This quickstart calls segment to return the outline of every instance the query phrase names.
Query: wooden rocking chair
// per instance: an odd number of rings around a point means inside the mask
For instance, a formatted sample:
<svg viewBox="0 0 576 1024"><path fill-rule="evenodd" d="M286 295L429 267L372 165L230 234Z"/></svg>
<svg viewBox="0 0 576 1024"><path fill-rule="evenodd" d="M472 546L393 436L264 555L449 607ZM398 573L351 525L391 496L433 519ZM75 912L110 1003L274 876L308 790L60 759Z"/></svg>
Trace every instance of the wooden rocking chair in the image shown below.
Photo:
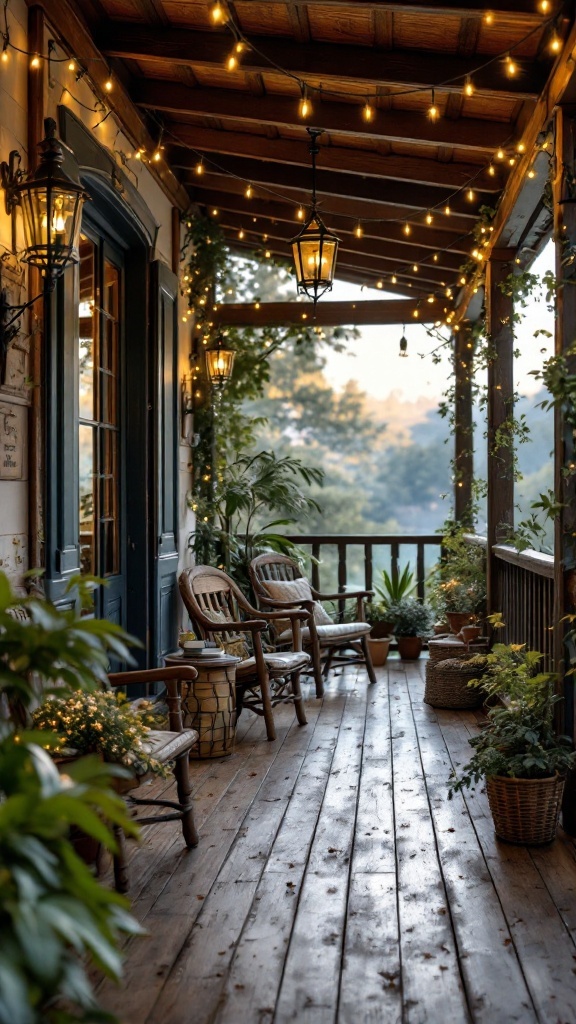
<svg viewBox="0 0 576 1024"><path fill-rule="evenodd" d="M300 622L309 615L301 609L292 609L290 613L259 612L251 606L238 586L222 571L212 567L199 565L186 570L180 575L179 582L181 596L196 631L205 639L221 638L223 645L242 658L236 670L236 699L237 715L245 707L264 717L268 740L274 740L276 736L273 714L273 708L280 703L293 702L298 723L303 726L307 723L300 687L300 674L309 664L309 655L302 651ZM292 649L280 652L266 653L263 648L261 633L277 618L289 619L290 627L288 640ZM244 639L246 633L251 637L253 652L249 651Z"/></svg>
<svg viewBox="0 0 576 1024"><path fill-rule="evenodd" d="M260 607L271 609L285 609L284 616L296 606L307 609L308 615L306 625L302 630L302 646L311 653L317 697L321 697L324 692L323 679L334 662L350 664L357 662L364 663L371 683L376 683L376 678L367 642L371 627L364 619L363 599L373 595L369 591L347 592L335 594L321 594L309 585L296 562L287 556L274 553L263 553L252 560L249 571L253 589ZM339 601L356 599L356 621L335 623L319 602L327 600ZM281 647L287 640L286 630L279 629L275 640ZM356 653L351 656L337 654L345 648L350 648ZM326 652L323 670L321 664L322 652Z"/></svg>

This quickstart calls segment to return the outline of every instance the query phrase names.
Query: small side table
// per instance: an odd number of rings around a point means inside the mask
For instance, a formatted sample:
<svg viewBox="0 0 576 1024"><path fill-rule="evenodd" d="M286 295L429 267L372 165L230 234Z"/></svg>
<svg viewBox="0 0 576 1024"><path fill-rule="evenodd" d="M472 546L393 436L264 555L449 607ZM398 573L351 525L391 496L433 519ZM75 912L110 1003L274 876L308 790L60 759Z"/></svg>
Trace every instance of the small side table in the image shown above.
<svg viewBox="0 0 576 1024"><path fill-rule="evenodd" d="M194 681L185 683L183 687L182 710L185 727L197 730L199 734L198 747L191 750L190 757L202 759L228 756L233 752L235 737L236 711L235 700L235 686L236 666L242 659L230 655L200 656L195 658L179 652L165 656L165 665L192 665L198 672L198 677Z"/></svg>

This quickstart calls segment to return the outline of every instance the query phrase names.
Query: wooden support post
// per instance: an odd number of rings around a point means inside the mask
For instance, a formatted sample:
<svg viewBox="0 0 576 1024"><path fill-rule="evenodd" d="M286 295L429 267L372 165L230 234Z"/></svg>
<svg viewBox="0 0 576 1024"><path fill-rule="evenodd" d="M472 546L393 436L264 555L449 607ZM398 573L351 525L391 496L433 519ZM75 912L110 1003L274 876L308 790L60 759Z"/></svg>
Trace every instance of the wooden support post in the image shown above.
<svg viewBox="0 0 576 1024"><path fill-rule="evenodd" d="M29 563L31 568L39 568L45 565L44 543L45 473L43 409L45 379L43 375L43 321L41 304L37 303L29 314L31 324L37 327L31 331L29 356L29 376L34 383L30 397L28 454L29 462L29 491L28 503ZM28 110L27 159L25 163L30 171L34 170L38 161L38 144L44 137L43 128L45 83L45 69L28 69ZM28 49L34 53L44 53L44 12L40 6L31 6L28 10ZM28 298L39 294L42 288L40 272L31 266L28 273Z"/></svg>
<svg viewBox="0 0 576 1024"><path fill-rule="evenodd" d="M473 452L472 380L474 343L471 328L464 327L454 336L455 401L454 416L455 420L454 479L454 498L455 520L469 528L473 527L472 506Z"/></svg>
<svg viewBox="0 0 576 1024"><path fill-rule="evenodd" d="M512 272L515 250L493 250L486 272L487 333L491 348L488 365L487 436L488 440L487 473L488 504L487 513L487 608L489 614L500 611L496 560L493 554L494 545L508 539L514 523L514 452L507 424L513 416L513 352L514 348L513 329L513 296L503 293L501 286Z"/></svg>
<svg viewBox="0 0 576 1024"><path fill-rule="evenodd" d="M574 714L574 677L565 673L571 661L576 660L576 645L567 635L574 627L564 620L565 615L576 613L576 477L573 473L566 476L566 468L576 462L576 447L573 429L566 422L563 408L559 406L555 409L554 442L555 497L563 505L555 522L555 559L554 662L561 679L560 692L564 699L557 724L559 729L573 737L576 733ZM556 117L556 174L553 186L556 250L556 277L564 286L557 289L557 310L555 344L555 356L566 356L576 337L576 268L563 265L564 249L568 240L572 245L576 239L576 205L572 203L563 204L559 201L571 194L567 183L573 181L576 168L575 152L576 140L576 111L572 108L559 108ZM568 355L569 373L576 373L576 357Z"/></svg>

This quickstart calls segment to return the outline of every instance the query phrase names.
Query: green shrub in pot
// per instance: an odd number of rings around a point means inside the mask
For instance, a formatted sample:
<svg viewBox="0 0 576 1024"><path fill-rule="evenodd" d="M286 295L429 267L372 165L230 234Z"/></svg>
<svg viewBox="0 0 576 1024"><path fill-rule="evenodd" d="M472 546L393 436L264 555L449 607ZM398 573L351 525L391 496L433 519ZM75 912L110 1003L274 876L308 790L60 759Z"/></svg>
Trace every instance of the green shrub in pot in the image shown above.
<svg viewBox="0 0 576 1024"><path fill-rule="evenodd" d="M415 598L406 598L390 606L390 613L394 623L394 634L396 638L401 658L408 660L414 660L418 658L421 652L424 638L430 633L432 625L432 613L429 607Z"/></svg>

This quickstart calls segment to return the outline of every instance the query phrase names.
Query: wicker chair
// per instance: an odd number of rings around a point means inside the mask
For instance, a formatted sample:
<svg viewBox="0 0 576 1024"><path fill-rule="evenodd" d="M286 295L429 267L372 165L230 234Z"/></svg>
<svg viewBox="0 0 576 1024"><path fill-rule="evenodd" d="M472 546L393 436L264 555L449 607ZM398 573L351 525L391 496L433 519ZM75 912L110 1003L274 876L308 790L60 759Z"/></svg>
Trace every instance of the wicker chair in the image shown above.
<svg viewBox="0 0 576 1024"><path fill-rule="evenodd" d="M222 571L212 567L200 565L184 571L179 578L180 593L194 627L203 638L211 640L218 636L227 649L242 659L236 670L236 698L238 715L244 706L264 718L268 740L277 738L272 710L278 703L293 702L298 723L303 726L307 722L300 687L300 674L309 664L309 655L302 651L300 621L307 619L307 612L295 608L289 613L261 613L251 606L237 585ZM261 633L276 619L288 617L291 625L292 650L268 653L263 650ZM247 633L251 638L254 652L249 652L244 639Z"/></svg>
<svg viewBox="0 0 576 1024"><path fill-rule="evenodd" d="M284 620L290 609L296 606L306 609L308 613L306 625L302 631L303 648L311 653L317 697L321 697L324 691L323 680L334 662L347 663L364 663L371 683L375 683L376 679L367 642L371 627L364 619L363 599L372 596L372 592L364 591L330 594L321 594L309 585L296 562L287 556L271 553L266 553L253 558L249 569L252 586L259 605L265 608L284 609ZM318 602L326 600L345 600L356 599L356 622L334 623ZM280 647L287 641L287 632L281 629L276 632L276 642ZM352 656L339 656L337 652L350 648L356 653ZM322 652L326 652L322 671Z"/></svg>

